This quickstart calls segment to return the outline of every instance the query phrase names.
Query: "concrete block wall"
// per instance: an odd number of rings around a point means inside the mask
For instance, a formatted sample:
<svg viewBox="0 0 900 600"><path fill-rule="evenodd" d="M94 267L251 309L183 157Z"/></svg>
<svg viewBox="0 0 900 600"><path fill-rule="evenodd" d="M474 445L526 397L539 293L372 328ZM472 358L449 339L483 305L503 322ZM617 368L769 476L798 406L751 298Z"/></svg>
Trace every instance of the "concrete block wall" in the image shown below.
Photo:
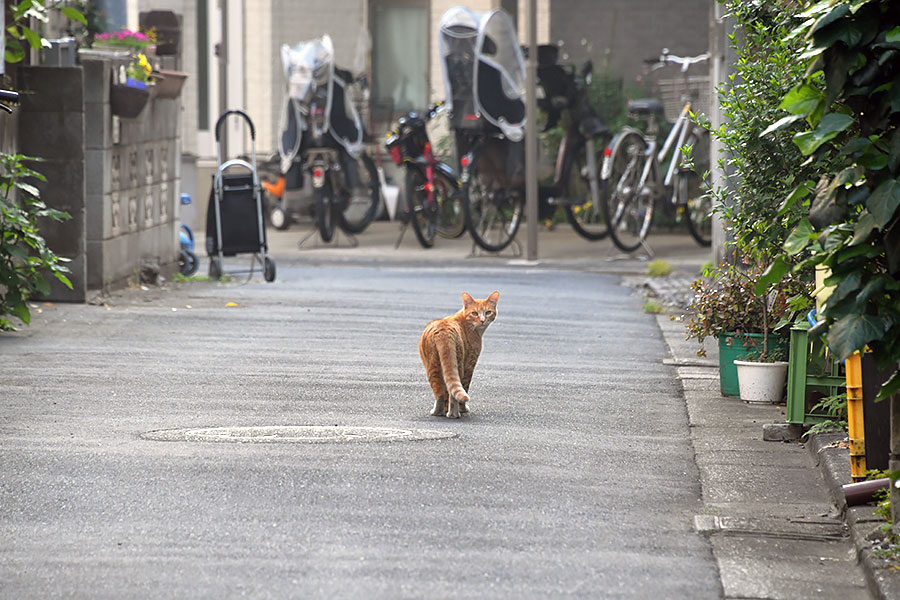
<svg viewBox="0 0 900 600"><path fill-rule="evenodd" d="M50 274L45 275L52 289L46 299L56 301L85 301L87 293L87 262L85 254L86 242L85 167L84 137L86 132L84 109L84 82L82 69L77 67L54 67L30 66L20 68L18 72L21 104L18 110L18 125L17 152L44 160L27 166L47 177L47 182L34 182L40 190L42 200L52 208L68 212L72 218L61 223L47 219L40 222L41 233L50 248L59 256L71 259L67 265L71 272L67 276L73 285L71 291Z"/></svg>
<svg viewBox="0 0 900 600"><path fill-rule="evenodd" d="M180 190L180 99L151 98L139 116L133 119L125 119L112 115L109 103L109 87L117 67L114 61L87 59L82 61L85 75L85 127L90 133L85 144L85 170L88 175L86 189L86 217L87 281L89 289L102 289L119 287L136 278L144 264L153 265L169 276L176 270L178 245L176 203Z"/></svg>

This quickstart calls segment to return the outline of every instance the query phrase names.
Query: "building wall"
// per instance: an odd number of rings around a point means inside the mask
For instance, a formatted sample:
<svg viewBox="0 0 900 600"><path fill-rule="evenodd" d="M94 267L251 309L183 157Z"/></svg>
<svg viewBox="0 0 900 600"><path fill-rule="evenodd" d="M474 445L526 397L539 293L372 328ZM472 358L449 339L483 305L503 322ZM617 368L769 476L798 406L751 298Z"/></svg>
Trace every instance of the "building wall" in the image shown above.
<svg viewBox="0 0 900 600"><path fill-rule="evenodd" d="M674 2L667 0L553 0L549 31L551 39L563 41L571 57L578 62L585 59L588 50L597 68L608 68L630 80L643 73L643 59L657 56L664 47L679 55L696 55L708 50L708 22L709 0L681 0ZM698 75L706 70L697 70Z"/></svg>

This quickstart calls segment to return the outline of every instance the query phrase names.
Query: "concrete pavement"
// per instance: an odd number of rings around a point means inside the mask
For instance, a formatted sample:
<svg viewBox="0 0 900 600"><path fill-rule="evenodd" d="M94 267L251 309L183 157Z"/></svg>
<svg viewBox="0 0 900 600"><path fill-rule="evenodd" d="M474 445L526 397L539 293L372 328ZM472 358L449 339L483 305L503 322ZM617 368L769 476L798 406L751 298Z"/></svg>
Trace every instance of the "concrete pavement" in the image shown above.
<svg viewBox="0 0 900 600"><path fill-rule="evenodd" d="M861 517L847 527L825 481L840 481L841 459L816 461L807 447L762 441L762 424L783 420L781 408L752 406L718 396L714 363L698 360L675 320L642 318L660 331L670 354L650 363L640 354L618 364L618 377L594 381L596 353L654 336L635 315L640 313L640 291L595 297L595 288L620 278L635 291L644 283L647 258L621 256L607 242L589 243L575 236L565 224L539 234L539 263L530 264L511 253L499 257L474 254L468 239L438 240L434 249L421 250L410 230L395 249L399 225L378 222L358 238L359 246L322 245L314 238L296 249L305 227L269 233L271 253L288 284L194 283L126 290L87 306L37 306L34 326L0 338L0 354L17 367L0 402L0 444L8 466L0 468L2 531L11 544L0 550L0 594L22 597L182 596L192 574L210 591L269 598L272 591L311 590L319 596L444 597L609 597L864 598L872 596L890 597L890 577L857 566L857 543L870 522ZM540 421L500 406L480 415L482 432L465 445L469 467L435 479L410 469L423 457L401 454L399 471L377 469L398 459L384 445L361 451L326 443L299 463L293 446L248 445L243 451L224 450L218 445L143 441L136 434L174 426L225 425L239 415L249 424L266 424L274 414L315 416L319 424L352 422L384 427L395 422L392 413L418 414L392 391L416 385L385 356L342 344L324 359L294 343L291 330L300 325L316 333L304 342L324 347L335 343L328 331L339 324L371 340L398 338L394 329L370 321L383 313L411 328L440 302L445 277L454 289L468 281L488 287L497 277L507 281L508 296L501 295L501 320L487 333L486 368L502 373L504 387L488 387L490 395L514 401L523 377L514 367L521 353L510 329L547 321L532 334L553 344L553 354L532 366L546 378L577 371L587 390L566 375L526 394L525 405L543 410ZM454 502L465 506L493 542L460 559L463 584L446 575L448 564L418 565L412 540L427 539L440 548L441 525L425 526L417 537L402 531L404 520L390 510L388 489L400 487L416 501L433 508L429 492L448 485ZM643 494L624 493L628 470L610 476L579 466L569 447L627 461L601 432L587 433L606 412L651 445L631 474ZM709 257L684 234L651 236L650 246L674 267L668 291L683 289ZM351 488L362 501L336 526L331 541L313 523L328 518L329 503L303 501L284 515L293 527L286 529L261 509L280 496L352 501ZM511 570L535 552L546 568L518 583L487 578L477 569L506 544L505 536L523 545L510 553ZM535 284L561 295L560 314L544 315L537 297L529 314L502 313L504 302L533 294ZM529 398L549 392L571 404L619 390L598 409L576 417L561 408L533 404ZM659 540L649 547L627 541L633 511L656 502L661 518L642 516ZM489 460L493 448L521 443L528 469L514 478ZM154 564L170 577L170 593L140 594L139 584L160 585L150 576L127 580L135 564ZM678 410L661 422L664 401L629 408L627 397L669 397L673 389L686 408L685 427L677 429ZM271 467L301 467L310 474L307 493ZM389 574L375 567L391 552L417 566ZM243 310L240 329L222 327L226 300ZM447 423L422 417L405 424L412 429L444 430ZM347 397L362 386L373 396L344 414ZM629 325L604 341L600 318ZM537 524L540 535L514 536L509 526ZM697 477L700 484L697 501L677 482ZM185 527L166 530L152 515L167 514ZM559 339L575 340L597 330L599 340L559 347ZM717 586L705 580L706 551L712 556ZM513 521L479 520L483 509L508 515ZM595 503L594 512L618 509L599 521L581 512ZM284 554L304 566L299 576L281 563ZM208 499L191 520L189 496ZM559 496L541 482L556 472ZM358 370L361 364L381 366L379 377ZM268 588L253 572L288 586ZM473 477L468 499L458 477ZM631 577L610 578L610 563ZM230 484L236 470L243 474L245 487ZM567 445L546 437L548 423ZM816 457L841 451L819 444ZM325 555L309 551L310 544L331 548ZM397 288L387 297L374 283ZM323 396L294 392L306 385ZM202 566L195 574L181 571L194 563ZM106 577L90 588L92 572ZM31 500L28 508L16 504L19 495ZM367 526L362 533L353 526L354 517ZM542 547L560 534L561 545ZM559 528L585 528L584 536ZM619 553L602 540L615 538ZM679 552L692 560L672 563ZM409 286L424 297L409 299ZM246 256L228 262L244 267ZM661 427L663 437L645 435Z"/></svg>

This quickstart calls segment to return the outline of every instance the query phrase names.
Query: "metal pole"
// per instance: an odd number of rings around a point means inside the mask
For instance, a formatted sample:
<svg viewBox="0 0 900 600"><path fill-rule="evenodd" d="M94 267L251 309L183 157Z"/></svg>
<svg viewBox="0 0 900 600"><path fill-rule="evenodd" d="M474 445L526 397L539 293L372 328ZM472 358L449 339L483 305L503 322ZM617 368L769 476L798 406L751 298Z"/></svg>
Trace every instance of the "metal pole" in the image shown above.
<svg viewBox="0 0 900 600"><path fill-rule="evenodd" d="M526 125L525 129L526 159L526 208L527 230L527 260L536 261L538 257L537 245L538 211L537 152L538 145L536 123L536 67L537 63L536 26L536 0L528 0L526 17L527 21L527 31L528 55L526 62Z"/></svg>

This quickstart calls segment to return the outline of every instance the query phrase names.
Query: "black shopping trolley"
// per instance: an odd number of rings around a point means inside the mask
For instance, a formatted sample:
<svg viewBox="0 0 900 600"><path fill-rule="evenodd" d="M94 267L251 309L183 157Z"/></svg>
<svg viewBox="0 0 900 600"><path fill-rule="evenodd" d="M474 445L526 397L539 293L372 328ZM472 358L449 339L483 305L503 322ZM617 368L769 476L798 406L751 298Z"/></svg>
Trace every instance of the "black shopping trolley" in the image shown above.
<svg viewBox="0 0 900 600"><path fill-rule="evenodd" d="M243 110L227 110L220 116L215 127L215 135L217 151L217 168L210 193L206 227L206 249L210 259L209 274L210 278L219 279L223 274L223 258L245 253L253 253L249 271L251 277L257 260L262 267L265 280L271 283L275 278L275 263L266 255L267 249L266 234L260 183L256 166L255 128L250 118ZM250 163L242 159L233 159L223 162L220 141L220 129L228 116L237 115L245 120L250 129L252 150Z"/></svg>

